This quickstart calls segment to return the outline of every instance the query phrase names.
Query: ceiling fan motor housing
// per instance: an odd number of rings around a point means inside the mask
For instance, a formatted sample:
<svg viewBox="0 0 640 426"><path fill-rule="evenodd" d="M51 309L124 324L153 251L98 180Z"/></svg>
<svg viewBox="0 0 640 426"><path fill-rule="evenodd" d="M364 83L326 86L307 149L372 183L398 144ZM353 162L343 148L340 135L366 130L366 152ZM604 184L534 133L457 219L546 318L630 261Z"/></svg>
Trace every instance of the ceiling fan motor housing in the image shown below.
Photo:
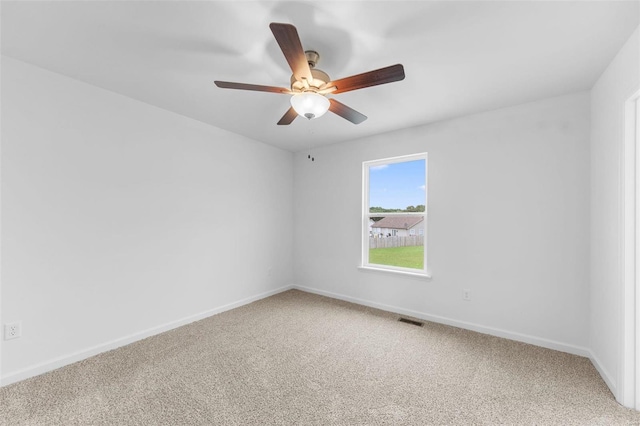
<svg viewBox="0 0 640 426"><path fill-rule="evenodd" d="M321 70L317 69L310 69L311 73L313 77L313 80L307 82L309 87L306 86L303 82L296 80L295 76L292 75L291 80L291 90L295 92L302 92L315 89L317 90L331 80L327 73Z"/></svg>

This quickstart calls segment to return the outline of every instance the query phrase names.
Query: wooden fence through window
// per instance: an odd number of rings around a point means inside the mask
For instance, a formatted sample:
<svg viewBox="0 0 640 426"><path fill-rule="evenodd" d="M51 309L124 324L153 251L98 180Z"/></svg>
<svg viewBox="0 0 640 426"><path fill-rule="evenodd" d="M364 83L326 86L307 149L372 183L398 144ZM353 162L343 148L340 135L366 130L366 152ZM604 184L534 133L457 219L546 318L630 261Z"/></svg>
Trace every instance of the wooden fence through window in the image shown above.
<svg viewBox="0 0 640 426"><path fill-rule="evenodd" d="M382 248L400 247L411 246L422 246L424 243L424 235L414 235L412 236L395 236L378 238L374 237L369 237L369 249Z"/></svg>

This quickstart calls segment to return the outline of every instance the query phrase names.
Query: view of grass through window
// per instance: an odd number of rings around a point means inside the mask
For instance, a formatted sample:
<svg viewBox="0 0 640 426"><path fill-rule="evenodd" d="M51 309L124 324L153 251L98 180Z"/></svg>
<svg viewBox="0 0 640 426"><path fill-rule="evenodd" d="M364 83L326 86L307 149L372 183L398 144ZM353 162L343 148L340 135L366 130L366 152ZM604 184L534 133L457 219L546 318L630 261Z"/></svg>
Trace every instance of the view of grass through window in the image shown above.
<svg viewBox="0 0 640 426"><path fill-rule="evenodd" d="M374 249L370 248L369 261L370 263L419 269L423 269L424 265L424 246L407 246L405 247L377 248Z"/></svg>
<svg viewBox="0 0 640 426"><path fill-rule="evenodd" d="M424 245L425 231L424 214L418 214L425 212L426 196L425 159L369 166L369 264L373 264L424 270Z"/></svg>

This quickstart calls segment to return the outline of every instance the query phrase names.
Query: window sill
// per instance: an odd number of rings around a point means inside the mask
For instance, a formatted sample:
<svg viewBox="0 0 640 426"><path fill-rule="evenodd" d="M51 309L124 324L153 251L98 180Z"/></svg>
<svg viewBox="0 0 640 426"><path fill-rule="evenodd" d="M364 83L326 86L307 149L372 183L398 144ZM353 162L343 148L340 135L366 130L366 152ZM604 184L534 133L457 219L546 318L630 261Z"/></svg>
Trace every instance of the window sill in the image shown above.
<svg viewBox="0 0 640 426"><path fill-rule="evenodd" d="M430 274L423 272L413 272L401 270L397 270L384 268L379 268L371 266L358 266L359 270L367 272L379 272L410 277L423 279L427 280L431 280L433 278Z"/></svg>

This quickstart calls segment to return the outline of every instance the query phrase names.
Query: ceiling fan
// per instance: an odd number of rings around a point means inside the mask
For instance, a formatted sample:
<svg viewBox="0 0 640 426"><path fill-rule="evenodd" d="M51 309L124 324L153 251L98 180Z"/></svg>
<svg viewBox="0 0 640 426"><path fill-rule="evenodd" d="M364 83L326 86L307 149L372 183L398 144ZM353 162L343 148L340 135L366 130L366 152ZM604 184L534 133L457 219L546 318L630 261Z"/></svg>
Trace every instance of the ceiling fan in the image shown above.
<svg viewBox="0 0 640 426"><path fill-rule="evenodd" d="M363 122L368 117L332 98L327 98L326 94L337 94L367 87L399 81L405 78L403 65L398 64L336 80L332 80L325 72L315 68L320 56L316 51L304 51L296 29L293 25L281 23L270 23L270 28L289 65L293 72L290 89L279 87L220 81L215 81L216 86L223 88L268 92L292 95L290 102L291 106L277 124L282 125L290 125L298 115L311 119L320 117L328 110L355 124Z"/></svg>

